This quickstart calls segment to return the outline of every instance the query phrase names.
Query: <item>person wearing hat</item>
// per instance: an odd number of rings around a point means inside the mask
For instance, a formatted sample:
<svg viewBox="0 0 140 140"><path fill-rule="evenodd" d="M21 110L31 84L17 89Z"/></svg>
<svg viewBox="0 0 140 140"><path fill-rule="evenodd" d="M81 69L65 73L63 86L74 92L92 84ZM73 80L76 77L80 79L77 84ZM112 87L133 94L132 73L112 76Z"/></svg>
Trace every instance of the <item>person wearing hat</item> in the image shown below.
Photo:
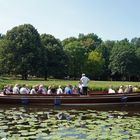
<svg viewBox="0 0 140 140"><path fill-rule="evenodd" d="M83 72L81 79L80 80L82 84L82 93L83 95L87 95L88 85L88 84L90 80L88 77L87 78Z"/></svg>

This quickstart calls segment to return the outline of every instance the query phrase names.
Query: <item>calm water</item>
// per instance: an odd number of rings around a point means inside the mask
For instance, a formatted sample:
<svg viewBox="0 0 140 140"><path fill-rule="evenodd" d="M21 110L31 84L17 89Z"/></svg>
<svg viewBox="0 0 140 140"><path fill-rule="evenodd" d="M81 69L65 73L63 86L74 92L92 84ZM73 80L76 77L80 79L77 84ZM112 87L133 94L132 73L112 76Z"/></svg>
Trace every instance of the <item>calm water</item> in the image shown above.
<svg viewBox="0 0 140 140"><path fill-rule="evenodd" d="M58 139L67 140L81 139L94 140L129 140L129 139L133 140L140 139L140 104L125 105L113 105L91 106L69 106L65 107L59 106L38 106L40 105L32 106L19 106L1 105L0 112L0 139L15 140L35 140L33 139L40 140L48 140L46 139L54 140Z"/></svg>

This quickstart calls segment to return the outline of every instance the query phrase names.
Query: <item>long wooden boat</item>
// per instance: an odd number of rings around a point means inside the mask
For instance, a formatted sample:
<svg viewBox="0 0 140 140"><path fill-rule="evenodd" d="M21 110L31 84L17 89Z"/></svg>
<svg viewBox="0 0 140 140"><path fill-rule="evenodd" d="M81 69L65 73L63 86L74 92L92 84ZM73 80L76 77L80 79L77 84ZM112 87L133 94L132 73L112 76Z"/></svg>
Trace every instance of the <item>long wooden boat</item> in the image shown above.
<svg viewBox="0 0 140 140"><path fill-rule="evenodd" d="M63 94L59 95L42 95L38 94L34 95L12 94L8 95L2 95L1 93L0 100L0 104L38 104L55 105L89 105L106 104L116 104L133 103L140 102L140 93L121 94L100 94L92 93L88 95L77 95L79 94L67 95Z"/></svg>

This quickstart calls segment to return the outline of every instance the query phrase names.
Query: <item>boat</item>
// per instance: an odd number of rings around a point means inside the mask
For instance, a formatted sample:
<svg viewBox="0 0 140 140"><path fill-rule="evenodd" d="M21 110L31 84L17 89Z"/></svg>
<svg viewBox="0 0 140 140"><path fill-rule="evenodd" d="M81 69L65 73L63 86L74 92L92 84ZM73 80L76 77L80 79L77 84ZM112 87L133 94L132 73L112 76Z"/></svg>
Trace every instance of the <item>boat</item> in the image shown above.
<svg viewBox="0 0 140 140"><path fill-rule="evenodd" d="M64 94L58 95L46 95L36 94L32 95L28 94L25 95L21 94L9 94L7 95L1 94L0 99L0 104L38 104L55 105L90 105L107 104L118 104L135 103L139 103L140 101L140 93L130 93L118 94L96 93L92 92L94 93L90 93L87 95L82 95L76 94L68 95Z"/></svg>

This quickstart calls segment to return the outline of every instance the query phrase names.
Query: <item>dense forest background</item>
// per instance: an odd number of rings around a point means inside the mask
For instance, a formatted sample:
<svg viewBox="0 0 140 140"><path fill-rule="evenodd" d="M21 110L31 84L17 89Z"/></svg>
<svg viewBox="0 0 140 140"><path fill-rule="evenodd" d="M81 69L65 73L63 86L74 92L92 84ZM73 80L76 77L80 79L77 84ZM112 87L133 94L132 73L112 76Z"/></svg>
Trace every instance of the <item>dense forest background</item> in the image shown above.
<svg viewBox="0 0 140 140"><path fill-rule="evenodd" d="M111 80L134 81L140 81L140 38L135 37L130 41L126 38L122 40L118 41L114 41L110 40L104 41L94 33L85 34L81 34L77 37L70 37L63 40L62 41L49 34L39 34L37 30L30 24L25 24L14 27L5 34L0 34L0 75L4 75L15 76L20 75L22 79L26 80L29 76L40 77L44 77L44 79L50 78L71 79L76 79L81 77L81 73L86 73L90 79L99 80Z"/></svg>

